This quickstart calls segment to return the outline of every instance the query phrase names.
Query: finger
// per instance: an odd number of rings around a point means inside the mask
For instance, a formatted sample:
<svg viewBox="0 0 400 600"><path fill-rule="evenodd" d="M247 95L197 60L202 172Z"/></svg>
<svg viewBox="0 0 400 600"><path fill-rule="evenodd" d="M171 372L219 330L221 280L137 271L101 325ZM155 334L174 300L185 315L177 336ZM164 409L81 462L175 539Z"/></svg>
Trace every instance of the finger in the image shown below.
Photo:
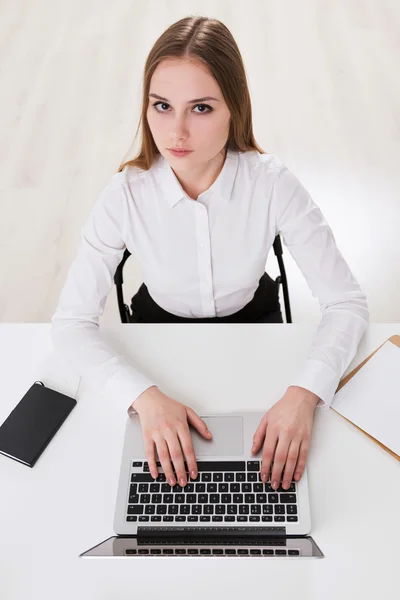
<svg viewBox="0 0 400 600"><path fill-rule="evenodd" d="M196 479L197 475L197 467L196 458L189 429L188 425L183 424L177 427L178 437L185 457L187 462L188 470L192 479Z"/></svg>
<svg viewBox="0 0 400 600"><path fill-rule="evenodd" d="M149 468L151 474L154 479L156 479L158 475L158 471L156 461L155 454L155 450L154 441L149 434L143 434L144 442L145 453Z"/></svg>
<svg viewBox="0 0 400 600"><path fill-rule="evenodd" d="M176 482L175 478L168 448L166 441L160 433L156 432L154 435L155 442L157 446L157 450L160 462L167 480L171 486L174 486Z"/></svg>
<svg viewBox="0 0 400 600"><path fill-rule="evenodd" d="M283 482L282 487L287 490L290 486L292 481L294 470L296 466L301 440L293 439L290 444L287 457L285 471L283 477Z"/></svg>
<svg viewBox="0 0 400 600"><path fill-rule="evenodd" d="M299 454L297 464L295 470L295 480L298 482L303 474L306 463L307 458L309 449L310 438L306 438L308 437L302 439L300 446Z"/></svg>
<svg viewBox="0 0 400 600"><path fill-rule="evenodd" d="M267 413L266 413L261 420L259 425L253 437L253 441L252 452L253 454L259 451L260 448L263 443L265 437L265 433L267 424Z"/></svg>
<svg viewBox="0 0 400 600"><path fill-rule="evenodd" d="M194 410L187 406L186 405L187 418L189 423L193 425L200 434L207 438L211 439L212 434L209 430L207 425L203 419L198 415L196 414Z"/></svg>
<svg viewBox="0 0 400 600"><path fill-rule="evenodd" d="M268 481L269 473L270 475L271 465L272 459L274 454L276 445L278 441L278 434L276 429L268 426L263 447L261 467L261 477L264 482Z"/></svg>
<svg viewBox="0 0 400 600"><path fill-rule="evenodd" d="M279 486L283 469L287 458L289 446L291 442L291 438L283 433L281 433L275 453L274 459L274 463L271 476L272 487L276 490Z"/></svg>
<svg viewBox="0 0 400 600"><path fill-rule="evenodd" d="M166 442L168 446L170 456L175 469L178 481L181 486L185 486L187 482L186 471L183 458L182 450L177 434L176 430L167 429L164 434Z"/></svg>

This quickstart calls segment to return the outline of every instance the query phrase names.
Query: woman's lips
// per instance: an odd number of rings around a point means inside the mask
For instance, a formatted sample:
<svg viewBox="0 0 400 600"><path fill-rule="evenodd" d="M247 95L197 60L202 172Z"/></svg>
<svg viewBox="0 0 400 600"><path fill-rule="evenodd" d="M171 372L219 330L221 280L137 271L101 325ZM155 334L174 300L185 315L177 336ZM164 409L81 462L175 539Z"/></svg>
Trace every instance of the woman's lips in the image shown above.
<svg viewBox="0 0 400 600"><path fill-rule="evenodd" d="M178 157L182 157L186 156L192 152L193 151L178 151L170 149L169 150L173 155Z"/></svg>

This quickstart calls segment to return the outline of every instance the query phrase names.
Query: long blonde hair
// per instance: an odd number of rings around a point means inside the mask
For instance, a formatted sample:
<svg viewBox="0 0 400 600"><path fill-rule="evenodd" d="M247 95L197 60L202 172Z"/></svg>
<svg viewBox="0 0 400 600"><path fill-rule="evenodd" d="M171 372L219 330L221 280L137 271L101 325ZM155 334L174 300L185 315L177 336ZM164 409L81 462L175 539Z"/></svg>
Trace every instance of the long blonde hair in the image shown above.
<svg viewBox="0 0 400 600"><path fill-rule="evenodd" d="M250 150L256 150L262 154L266 153L257 144L253 135L251 102L247 83L245 70L239 49L229 29L219 20L200 16L188 16L171 25L156 41L149 54L145 64L141 115L135 135L135 139L142 122L143 126L140 150L134 158L121 163L117 172L121 172L127 164L145 170L149 170L160 153L154 142L146 117L149 99L150 80L156 68L163 60L171 58L197 60L207 66L209 71L219 85L231 115L230 128L226 149L243 152Z"/></svg>

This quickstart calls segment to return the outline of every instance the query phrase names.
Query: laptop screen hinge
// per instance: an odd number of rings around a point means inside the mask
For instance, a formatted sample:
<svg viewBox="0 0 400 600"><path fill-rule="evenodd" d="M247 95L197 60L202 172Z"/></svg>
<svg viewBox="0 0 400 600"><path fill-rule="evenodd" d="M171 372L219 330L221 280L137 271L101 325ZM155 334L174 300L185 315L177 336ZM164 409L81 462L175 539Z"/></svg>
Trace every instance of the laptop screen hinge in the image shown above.
<svg viewBox="0 0 400 600"><path fill-rule="evenodd" d="M258 537L262 538L268 536L275 537L286 536L286 527L282 526L258 527L245 526L237 527L201 527L191 526L187 527L177 526L138 526L137 532L137 536L149 538L158 537L175 537L173 538L196 537L207 538L211 539L236 537L240 538L245 537Z"/></svg>

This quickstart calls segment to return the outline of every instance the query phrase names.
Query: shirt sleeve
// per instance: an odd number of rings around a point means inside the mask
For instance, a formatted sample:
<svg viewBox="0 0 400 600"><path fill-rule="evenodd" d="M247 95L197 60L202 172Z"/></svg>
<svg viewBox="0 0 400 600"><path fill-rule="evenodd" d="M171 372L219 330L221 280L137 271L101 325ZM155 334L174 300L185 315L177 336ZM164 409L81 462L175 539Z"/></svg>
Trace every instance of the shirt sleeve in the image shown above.
<svg viewBox="0 0 400 600"><path fill-rule="evenodd" d="M359 343L369 323L369 313L366 296L360 287L338 248L333 234L321 211L297 177L284 164L276 178L273 191L273 203L275 207L276 232L282 236L283 242L304 276L313 296L318 299L321 310L321 318L306 361L290 385L302 387L316 394L320 399L317 405L329 409L341 378L356 354Z"/></svg>
<svg viewBox="0 0 400 600"><path fill-rule="evenodd" d="M99 196L81 233L81 239L76 256L68 271L66 280L60 294L56 311L52 318L51 339L55 349L80 376L88 376L98 390L127 411L134 400L146 389L156 384L128 362L127 358L119 354L102 338L99 325L99 317L103 314L108 294L113 287L115 271L122 259L125 248L124 237L124 227L126 212L125 197L123 187L114 175ZM129 412L137 412L132 408Z"/></svg>

